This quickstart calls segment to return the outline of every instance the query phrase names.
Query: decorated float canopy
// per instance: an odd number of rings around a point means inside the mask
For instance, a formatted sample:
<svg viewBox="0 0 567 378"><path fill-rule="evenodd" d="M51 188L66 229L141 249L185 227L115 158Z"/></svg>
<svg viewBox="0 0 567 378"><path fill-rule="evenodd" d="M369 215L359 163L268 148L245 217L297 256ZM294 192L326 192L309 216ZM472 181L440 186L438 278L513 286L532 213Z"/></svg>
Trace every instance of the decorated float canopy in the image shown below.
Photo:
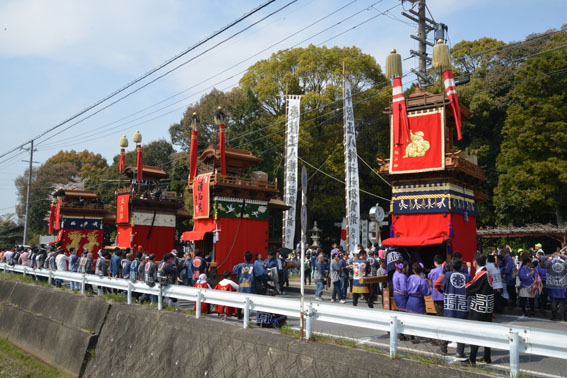
<svg viewBox="0 0 567 378"><path fill-rule="evenodd" d="M275 212L281 218L281 211L289 208L280 199L276 182L269 181L267 173L251 170L263 160L253 155L251 151L209 145L197 159L193 158L190 164L190 171L195 172L195 177L190 176L188 182L188 191L192 194L194 227L192 231L184 232L182 236L183 241L195 243L195 247L207 254L211 253L212 268L220 271L231 270L233 266L243 261L244 251L266 255L270 244L281 245L281 240L270 240L274 228L271 220L276 217ZM192 150L191 156L197 156ZM226 173L222 175L223 167Z"/></svg>
<svg viewBox="0 0 567 378"><path fill-rule="evenodd" d="M72 247L79 255L85 250L96 253L103 245L103 229L104 219L108 211L100 201L96 193L92 191L64 189L60 188L53 193L53 199L49 219L49 234L57 233L56 240L49 244L59 245L68 253Z"/></svg>
<svg viewBox="0 0 567 378"><path fill-rule="evenodd" d="M401 83L401 76L391 75L393 79L393 100L387 112L391 115L390 144L390 159L379 159L380 166L379 173L387 177L392 184L391 219L390 238L383 240L383 245L414 249L426 263L432 260L434 254L445 251L448 257L455 251L460 251L466 261L471 261L476 251L476 218L478 214L476 201L486 197L477 190L485 179L484 172L476 163L476 157L453 149L453 133L456 128L458 139L461 139L461 118L470 118L470 111L458 102L454 82L444 70L443 76L447 90L446 94L433 94L419 87L405 99Z"/></svg>

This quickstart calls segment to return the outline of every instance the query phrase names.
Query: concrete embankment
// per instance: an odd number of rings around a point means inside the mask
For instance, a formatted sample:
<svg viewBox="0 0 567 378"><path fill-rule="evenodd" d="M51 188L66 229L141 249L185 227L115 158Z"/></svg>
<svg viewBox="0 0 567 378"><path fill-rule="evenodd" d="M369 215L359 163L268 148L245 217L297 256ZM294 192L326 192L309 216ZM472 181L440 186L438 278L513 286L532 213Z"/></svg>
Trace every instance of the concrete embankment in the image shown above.
<svg viewBox="0 0 567 378"><path fill-rule="evenodd" d="M95 347L98 336L110 307L108 303L94 298L90 298L59 290L16 282L1 280L0 285L0 335L22 349L30 353L49 364L74 375L79 375L88 360L88 350Z"/></svg>
<svg viewBox="0 0 567 378"><path fill-rule="evenodd" d="M145 306L108 303L96 298L85 297L56 289L2 280L0 284L0 335L52 365L78 375L93 377L293 377L413 377L470 376L474 374L408 360L391 360L383 354L321 342L303 342L295 338L256 328L242 329L240 323L203 318L198 320L187 314L164 311L159 312Z"/></svg>

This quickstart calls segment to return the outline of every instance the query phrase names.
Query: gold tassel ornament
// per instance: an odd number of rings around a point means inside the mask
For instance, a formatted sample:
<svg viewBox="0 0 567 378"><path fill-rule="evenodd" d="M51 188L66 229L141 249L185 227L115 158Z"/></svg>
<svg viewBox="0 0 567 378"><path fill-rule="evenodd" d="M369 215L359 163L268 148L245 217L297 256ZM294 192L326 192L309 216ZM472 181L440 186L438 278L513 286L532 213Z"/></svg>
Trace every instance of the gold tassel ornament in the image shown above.
<svg viewBox="0 0 567 378"><path fill-rule="evenodd" d="M433 48L433 57L432 64L433 68L441 72L452 69L451 61L450 56L449 49L442 39L439 39L437 43Z"/></svg>
<svg viewBox="0 0 567 378"><path fill-rule="evenodd" d="M392 49L390 54L386 58L386 76L389 78L398 77L402 77L402 60L400 54L397 53L395 49Z"/></svg>

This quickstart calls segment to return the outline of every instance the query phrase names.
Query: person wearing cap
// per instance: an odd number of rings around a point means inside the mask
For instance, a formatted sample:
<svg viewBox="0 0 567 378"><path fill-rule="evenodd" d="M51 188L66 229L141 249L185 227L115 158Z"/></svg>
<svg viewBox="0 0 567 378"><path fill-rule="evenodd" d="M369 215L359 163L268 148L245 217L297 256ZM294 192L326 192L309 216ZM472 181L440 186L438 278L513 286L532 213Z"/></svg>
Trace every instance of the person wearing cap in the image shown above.
<svg viewBox="0 0 567 378"><path fill-rule="evenodd" d="M542 248L542 244L540 243L536 243L535 246L536 255L539 254L543 254L541 255L545 256L545 253L543 249Z"/></svg>

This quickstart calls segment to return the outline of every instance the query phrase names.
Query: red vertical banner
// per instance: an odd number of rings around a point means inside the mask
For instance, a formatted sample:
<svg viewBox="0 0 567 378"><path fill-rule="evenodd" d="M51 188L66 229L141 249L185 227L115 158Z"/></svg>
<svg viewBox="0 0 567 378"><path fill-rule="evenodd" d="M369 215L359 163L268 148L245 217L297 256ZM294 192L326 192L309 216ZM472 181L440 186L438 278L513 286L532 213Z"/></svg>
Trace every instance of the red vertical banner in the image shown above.
<svg viewBox="0 0 567 378"><path fill-rule="evenodd" d="M129 206L130 194L122 194L117 196L117 209L116 222L117 224L121 224L128 223L129 221Z"/></svg>
<svg viewBox="0 0 567 378"><path fill-rule="evenodd" d="M50 210L49 227L49 234L53 234L54 230L54 223L55 219L56 205L54 201L53 203L52 201Z"/></svg>
<svg viewBox="0 0 567 378"><path fill-rule="evenodd" d="M210 193L209 187L210 179L210 174L204 174L196 177L193 183L194 216L193 219L209 218L210 212L210 203L209 199Z"/></svg>
<svg viewBox="0 0 567 378"><path fill-rule="evenodd" d="M394 142L398 139L398 133L402 131L395 125L391 125L390 174L443 170L445 166L445 137L444 110L442 107L418 112L411 112L408 115L410 130L409 140L402 140L402 144L399 145Z"/></svg>
<svg viewBox="0 0 567 378"><path fill-rule="evenodd" d="M141 145L137 145L137 179L140 183L143 179L143 164L142 149Z"/></svg>
<svg viewBox="0 0 567 378"><path fill-rule="evenodd" d="M61 200L58 200L57 202L55 220L55 229L58 230L60 229L60 218L61 204Z"/></svg>

